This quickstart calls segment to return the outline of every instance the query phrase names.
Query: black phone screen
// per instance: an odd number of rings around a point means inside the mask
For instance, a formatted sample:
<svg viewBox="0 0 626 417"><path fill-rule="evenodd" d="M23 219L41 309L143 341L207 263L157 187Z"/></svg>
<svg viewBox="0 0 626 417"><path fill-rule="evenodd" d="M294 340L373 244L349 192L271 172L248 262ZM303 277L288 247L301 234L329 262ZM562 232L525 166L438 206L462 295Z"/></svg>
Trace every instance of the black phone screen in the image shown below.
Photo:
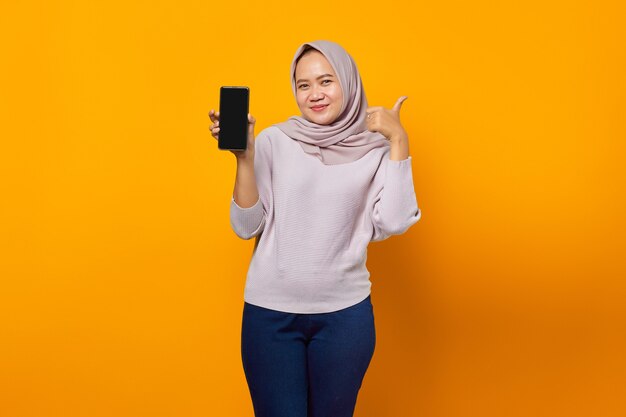
<svg viewBox="0 0 626 417"><path fill-rule="evenodd" d="M222 86L220 89L220 110L219 125L218 148L222 150L238 150L245 151L247 147L248 116L249 108L249 88L244 86Z"/></svg>

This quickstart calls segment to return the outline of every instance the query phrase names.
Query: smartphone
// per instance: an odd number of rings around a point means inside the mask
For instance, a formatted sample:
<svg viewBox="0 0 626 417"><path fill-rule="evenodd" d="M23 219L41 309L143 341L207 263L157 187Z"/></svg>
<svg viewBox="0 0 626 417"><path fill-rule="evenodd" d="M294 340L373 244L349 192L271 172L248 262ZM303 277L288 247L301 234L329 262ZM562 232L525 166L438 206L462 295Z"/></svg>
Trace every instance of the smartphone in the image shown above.
<svg viewBox="0 0 626 417"><path fill-rule="evenodd" d="M249 87L245 86L222 86L220 89L220 94L219 113L220 111L219 125L220 129L218 139L218 149L223 150L245 151L247 147L248 117L249 107Z"/></svg>

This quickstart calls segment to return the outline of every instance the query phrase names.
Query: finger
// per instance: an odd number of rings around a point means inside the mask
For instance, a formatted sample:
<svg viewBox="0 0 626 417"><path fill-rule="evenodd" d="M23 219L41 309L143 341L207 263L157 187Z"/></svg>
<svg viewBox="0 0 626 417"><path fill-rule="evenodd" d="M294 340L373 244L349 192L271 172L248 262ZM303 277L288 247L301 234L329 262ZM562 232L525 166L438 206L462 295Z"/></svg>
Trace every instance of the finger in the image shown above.
<svg viewBox="0 0 626 417"><path fill-rule="evenodd" d="M212 108L209 113L209 116L212 122L215 122L217 119L215 115L215 112Z"/></svg>
<svg viewBox="0 0 626 417"><path fill-rule="evenodd" d="M366 117L366 121L369 123L373 122L374 119L379 115L379 111L371 111L367 113Z"/></svg>
<svg viewBox="0 0 626 417"><path fill-rule="evenodd" d="M394 105L392 109L394 111L399 112L403 103L408 97L409 96L401 96Z"/></svg>
<svg viewBox="0 0 626 417"><path fill-rule="evenodd" d="M249 120L248 129L248 133L249 137L254 137L254 128L256 120L249 112L248 114L248 122Z"/></svg>

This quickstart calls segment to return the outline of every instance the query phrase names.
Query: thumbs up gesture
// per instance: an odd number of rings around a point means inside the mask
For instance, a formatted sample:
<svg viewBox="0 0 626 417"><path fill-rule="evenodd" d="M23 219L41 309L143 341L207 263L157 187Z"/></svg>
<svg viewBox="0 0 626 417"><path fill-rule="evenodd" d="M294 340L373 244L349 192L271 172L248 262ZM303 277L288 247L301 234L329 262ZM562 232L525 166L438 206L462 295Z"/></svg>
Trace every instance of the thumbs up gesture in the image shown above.
<svg viewBox="0 0 626 417"><path fill-rule="evenodd" d="M378 132L384 135L388 140L392 141L408 136L400 121L400 110L404 101L409 97L407 96L401 96L390 110L380 106L370 107L366 108L367 118L366 116L367 125L367 130L374 132Z"/></svg>

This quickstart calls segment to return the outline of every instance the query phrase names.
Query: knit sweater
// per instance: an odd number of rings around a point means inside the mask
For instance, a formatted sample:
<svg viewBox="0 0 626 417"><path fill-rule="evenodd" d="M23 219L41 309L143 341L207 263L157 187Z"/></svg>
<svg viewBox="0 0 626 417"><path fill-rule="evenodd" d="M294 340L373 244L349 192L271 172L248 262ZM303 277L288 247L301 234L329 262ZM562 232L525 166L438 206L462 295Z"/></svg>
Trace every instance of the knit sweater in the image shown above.
<svg viewBox="0 0 626 417"><path fill-rule="evenodd" d="M420 219L421 211L418 207L413 183L411 157L398 161L389 159L390 147L375 148L358 160L338 165L326 165L316 157L304 152L299 143L286 135L277 127L269 126L256 135L254 166L259 198L253 206L244 208L237 205L233 195L230 207L230 223L236 235L246 240L256 237L256 242L248 269L244 293L244 302L279 311L298 313L322 313L336 311L353 305L363 300L370 294L371 284L366 264L368 243L401 234Z"/></svg>

